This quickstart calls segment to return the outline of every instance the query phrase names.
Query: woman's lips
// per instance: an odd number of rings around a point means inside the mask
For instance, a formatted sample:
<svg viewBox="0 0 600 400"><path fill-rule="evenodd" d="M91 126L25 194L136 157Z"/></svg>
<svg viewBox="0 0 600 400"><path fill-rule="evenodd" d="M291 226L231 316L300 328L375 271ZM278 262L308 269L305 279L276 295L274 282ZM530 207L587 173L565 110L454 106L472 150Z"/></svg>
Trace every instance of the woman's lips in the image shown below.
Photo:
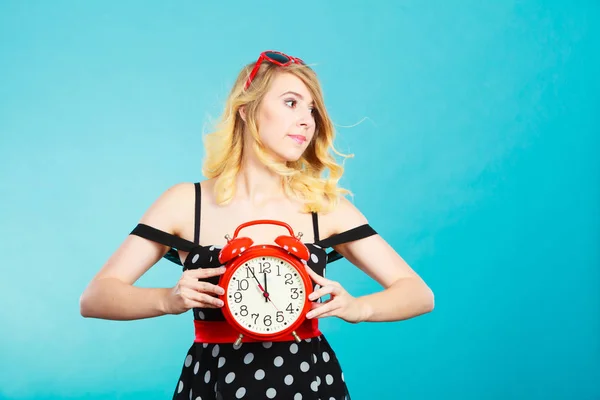
<svg viewBox="0 0 600 400"><path fill-rule="evenodd" d="M299 135L289 135L289 137L293 139L296 143L301 144L302 144L306 141L306 137Z"/></svg>

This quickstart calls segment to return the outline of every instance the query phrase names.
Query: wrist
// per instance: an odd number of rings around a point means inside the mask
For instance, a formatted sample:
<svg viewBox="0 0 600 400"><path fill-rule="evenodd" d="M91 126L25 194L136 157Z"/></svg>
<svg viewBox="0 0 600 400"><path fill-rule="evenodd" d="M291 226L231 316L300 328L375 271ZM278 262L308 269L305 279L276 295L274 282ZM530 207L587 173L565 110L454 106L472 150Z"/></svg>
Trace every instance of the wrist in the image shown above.
<svg viewBox="0 0 600 400"><path fill-rule="evenodd" d="M369 301L367 297L364 296L356 298L356 302L359 313L359 318L357 322L366 322L370 320L373 314L372 306Z"/></svg>
<svg viewBox="0 0 600 400"><path fill-rule="evenodd" d="M170 310L169 309L168 302L170 291L170 289L165 288L161 288L158 292L159 294L157 300L157 307L160 313L164 315L171 314Z"/></svg>

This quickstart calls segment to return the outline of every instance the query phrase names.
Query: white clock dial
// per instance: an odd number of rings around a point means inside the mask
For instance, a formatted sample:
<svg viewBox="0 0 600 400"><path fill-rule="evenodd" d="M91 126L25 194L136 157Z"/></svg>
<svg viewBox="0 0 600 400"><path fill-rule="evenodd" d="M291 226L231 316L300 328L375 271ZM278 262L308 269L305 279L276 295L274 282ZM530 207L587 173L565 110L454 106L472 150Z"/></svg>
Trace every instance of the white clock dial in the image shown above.
<svg viewBox="0 0 600 400"><path fill-rule="evenodd" d="M253 333L266 334L272 334L280 332L290 327L300 317L304 307L306 298L306 288L299 272L292 264L277 257L269 256L261 256L251 259L239 265L233 274L226 289L229 308L232 316L243 327ZM260 286L268 292L268 300Z"/></svg>

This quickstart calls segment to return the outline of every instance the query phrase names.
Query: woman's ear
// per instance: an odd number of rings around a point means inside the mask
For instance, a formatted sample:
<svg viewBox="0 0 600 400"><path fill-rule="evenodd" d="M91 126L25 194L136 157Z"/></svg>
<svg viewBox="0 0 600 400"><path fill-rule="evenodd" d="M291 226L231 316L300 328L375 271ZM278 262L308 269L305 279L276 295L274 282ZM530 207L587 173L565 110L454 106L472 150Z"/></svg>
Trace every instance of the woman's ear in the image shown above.
<svg viewBox="0 0 600 400"><path fill-rule="evenodd" d="M245 123L246 121L246 106L244 105L239 108L239 112L240 116Z"/></svg>

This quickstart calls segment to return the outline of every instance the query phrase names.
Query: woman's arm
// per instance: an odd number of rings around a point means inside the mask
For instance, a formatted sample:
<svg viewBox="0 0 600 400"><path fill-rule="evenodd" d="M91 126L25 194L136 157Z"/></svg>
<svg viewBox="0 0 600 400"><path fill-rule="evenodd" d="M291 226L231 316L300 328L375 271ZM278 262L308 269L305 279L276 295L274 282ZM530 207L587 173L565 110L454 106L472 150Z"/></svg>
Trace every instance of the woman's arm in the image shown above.
<svg viewBox="0 0 600 400"><path fill-rule="evenodd" d="M166 288L140 288L133 285L145 272L161 259L168 250L167 246L132 235L128 235L120 246L91 281L80 298L80 310L81 316L115 320L128 320L146 318L162 315L168 312L165 306L165 300L170 290ZM179 222L183 216L183 210L194 206L186 203L194 200L193 185L182 183L173 186L164 192L147 211L139 221L169 233L175 234Z"/></svg>
<svg viewBox="0 0 600 400"><path fill-rule="evenodd" d="M369 321L396 321L408 319L432 311L434 307L434 296L432 291L420 277L380 235L374 235L366 238L337 245L334 249L384 287L382 291L356 298L349 296L337 282L328 281L328 288L320 289L316 297L320 297L326 292L335 295L341 295L343 299L332 304L322 303L316 305L317 310L311 313L311 317L337 315L352 322ZM333 214L331 220L336 226L336 231L342 232L353 227L368 223L366 218L354 205L344 198Z"/></svg>

